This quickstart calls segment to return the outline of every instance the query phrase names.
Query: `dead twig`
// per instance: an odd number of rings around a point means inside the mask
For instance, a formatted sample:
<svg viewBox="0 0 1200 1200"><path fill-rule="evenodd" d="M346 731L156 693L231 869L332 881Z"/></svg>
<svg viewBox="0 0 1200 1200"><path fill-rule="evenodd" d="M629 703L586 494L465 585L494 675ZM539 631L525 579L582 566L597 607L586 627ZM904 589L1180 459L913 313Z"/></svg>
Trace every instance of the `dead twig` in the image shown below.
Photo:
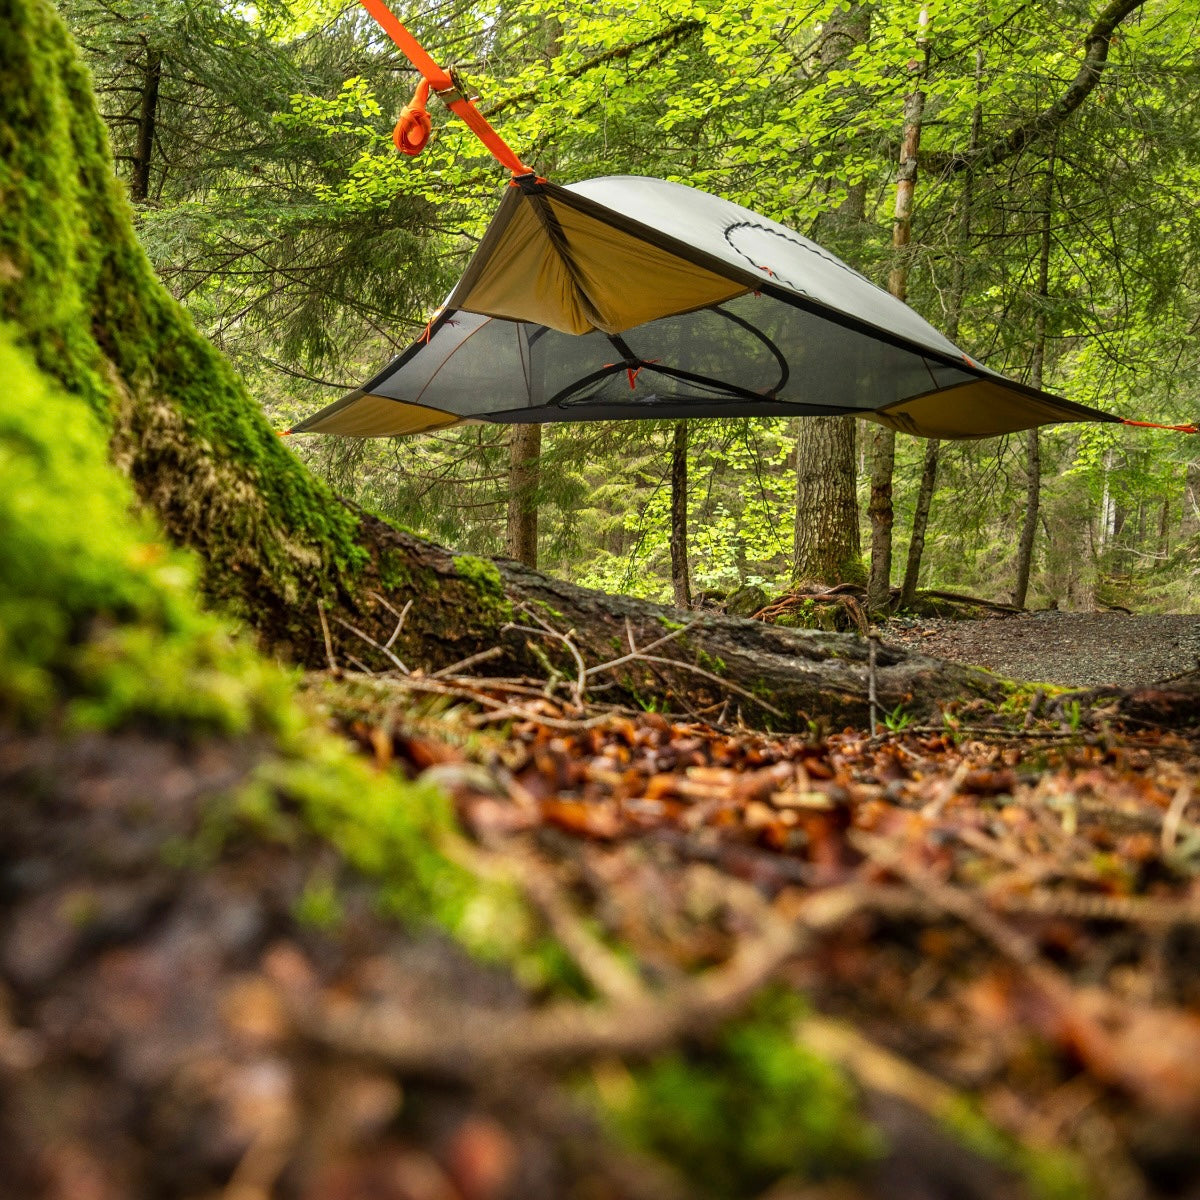
<svg viewBox="0 0 1200 1200"><path fill-rule="evenodd" d="M504 653L503 647L496 646L479 652L431 673L430 678L443 678L455 675L467 667L498 657ZM488 680L489 686L492 680Z"/></svg>
<svg viewBox="0 0 1200 1200"><path fill-rule="evenodd" d="M631 622L626 617L626 631L631 647L631 653L587 669L586 674L590 677L640 659L644 654L661 646L694 630L703 623L705 617L701 616L690 623L659 638L639 650L634 642Z"/></svg>
<svg viewBox="0 0 1200 1200"><path fill-rule="evenodd" d="M522 608L541 628L535 628L514 623L507 623L500 632L517 631L550 637L560 641L566 646L574 659L577 667L577 678L572 687L572 695L576 707L582 709L584 705L583 695L586 689L587 668L577 646L572 638L573 630L565 634L555 629L530 608L526 606Z"/></svg>
<svg viewBox="0 0 1200 1200"><path fill-rule="evenodd" d="M1164 859L1169 859L1173 856L1180 827L1187 808L1192 798L1192 785L1185 781L1177 790L1163 820L1161 834L1161 848Z"/></svg>
<svg viewBox="0 0 1200 1200"><path fill-rule="evenodd" d="M406 618L413 605L413 600L409 599L405 604L402 610L397 610L384 596L372 590L369 594L387 609L391 613L398 618L396 627L384 645L387 650L392 647L402 631Z"/></svg>
<svg viewBox="0 0 1200 1200"><path fill-rule="evenodd" d="M404 675L408 675L409 671L405 664L389 649L385 647L367 634L342 618L335 616L334 620L340 625L382 654Z"/></svg>
<svg viewBox="0 0 1200 1200"><path fill-rule="evenodd" d="M393 1070L459 1080L494 1078L498 1072L583 1062L600 1057L646 1058L688 1037L702 1036L739 1011L807 944L813 933L834 928L862 907L860 889L832 889L809 902L799 923L787 922L760 903L754 916L760 932L744 939L724 965L671 986L656 994L602 1007L559 1001L534 1011L512 1012L439 1006L437 1012L424 1012L411 1003L309 1005L293 1014L298 1033L322 1047L381 1064ZM734 908L741 904L729 891Z"/></svg>
<svg viewBox="0 0 1200 1200"><path fill-rule="evenodd" d="M323 599L318 598L317 606L324 642L328 665L331 672L337 673L339 669L334 656L332 641Z"/></svg>
<svg viewBox="0 0 1200 1200"><path fill-rule="evenodd" d="M870 734L874 736L878 722L877 679L877 658L879 643L879 637L878 633L871 633L868 638L869 649L868 658L868 689Z"/></svg>

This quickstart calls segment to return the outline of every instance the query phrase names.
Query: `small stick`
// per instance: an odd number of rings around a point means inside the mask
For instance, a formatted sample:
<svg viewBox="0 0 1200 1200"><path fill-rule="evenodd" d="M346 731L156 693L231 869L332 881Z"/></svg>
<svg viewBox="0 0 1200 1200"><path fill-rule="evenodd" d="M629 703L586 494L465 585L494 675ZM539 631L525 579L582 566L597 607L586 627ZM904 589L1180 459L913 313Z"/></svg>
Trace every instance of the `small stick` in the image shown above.
<svg viewBox="0 0 1200 1200"><path fill-rule="evenodd" d="M672 640L692 631L704 621L704 617L699 617L689 624L665 635L652 642L639 651L633 643L632 629L627 617L627 634L631 643L631 653L605 663L587 669L587 676L604 672L638 659L642 655L663 645Z"/></svg>
<svg viewBox="0 0 1200 1200"><path fill-rule="evenodd" d="M586 688L587 669L579 650L571 638L572 629L568 634L563 634L547 625L534 613L530 614L543 625L542 629L510 623L504 626L501 632L518 631L552 637L564 643L576 661L578 672L577 680L572 686L573 697L577 707L583 707L583 694Z"/></svg>
<svg viewBox="0 0 1200 1200"><path fill-rule="evenodd" d="M504 652L501 647L496 646L477 653L434 672L428 677L433 678L443 678L454 675L466 667L495 658ZM493 681L487 680L489 685Z"/></svg>
<svg viewBox="0 0 1200 1200"><path fill-rule="evenodd" d="M331 672L336 673L338 669L334 655L331 635L325 612L324 600L318 597L317 604L318 612L323 635L328 665Z"/></svg>
<svg viewBox="0 0 1200 1200"><path fill-rule="evenodd" d="M869 648L868 661L868 688L870 732L873 737L877 727L878 710L877 705L877 681L876 677L877 663L877 653L879 642L879 634L871 633L868 637Z"/></svg>
<svg viewBox="0 0 1200 1200"><path fill-rule="evenodd" d="M1164 859L1168 859L1173 855L1181 822L1192 797L1192 789L1190 783L1184 782L1178 789L1164 817L1161 832L1161 846Z"/></svg>
<svg viewBox="0 0 1200 1200"><path fill-rule="evenodd" d="M747 690L716 674L685 661L650 655L639 654L638 658L642 661L682 669L712 680L726 689L741 695L774 715L786 720L786 713Z"/></svg>
<svg viewBox="0 0 1200 1200"><path fill-rule="evenodd" d="M413 604L411 597L405 604L402 610L397 610L387 599L377 592L372 591L368 593L399 619L398 623L392 634L384 645L384 649L390 649L395 642L401 632L406 618Z"/></svg>
<svg viewBox="0 0 1200 1200"><path fill-rule="evenodd" d="M340 625L383 654L405 675L409 674L408 668L391 650L383 646L361 630L336 615L334 619Z"/></svg>

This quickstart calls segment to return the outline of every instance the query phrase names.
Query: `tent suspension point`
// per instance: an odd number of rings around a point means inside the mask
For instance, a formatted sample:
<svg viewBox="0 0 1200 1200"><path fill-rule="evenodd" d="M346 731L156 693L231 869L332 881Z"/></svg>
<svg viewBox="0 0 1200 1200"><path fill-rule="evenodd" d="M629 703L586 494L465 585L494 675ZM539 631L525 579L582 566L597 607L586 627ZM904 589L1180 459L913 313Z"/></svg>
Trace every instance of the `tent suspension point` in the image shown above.
<svg viewBox="0 0 1200 1200"><path fill-rule="evenodd" d="M467 124L497 161L515 176L534 175L532 171L506 143L466 94L452 70L442 69L382 0L360 0L361 4L423 76L413 100L402 112L393 134L393 140L399 150L408 155L419 154L429 136L431 125L425 106L430 88L437 94L444 104Z"/></svg>

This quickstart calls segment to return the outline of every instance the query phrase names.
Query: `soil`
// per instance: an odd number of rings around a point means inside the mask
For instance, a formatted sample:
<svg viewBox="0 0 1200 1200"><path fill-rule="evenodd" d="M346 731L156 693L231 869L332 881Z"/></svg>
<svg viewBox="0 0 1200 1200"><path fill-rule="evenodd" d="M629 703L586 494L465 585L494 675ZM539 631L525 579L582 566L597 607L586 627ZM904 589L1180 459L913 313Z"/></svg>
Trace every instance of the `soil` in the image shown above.
<svg viewBox="0 0 1200 1200"><path fill-rule="evenodd" d="M983 667L1009 678L1073 687L1117 686L1132 687L1147 685L1196 671L1200 663L1200 617L1179 615L1131 615L1118 612L1069 612L1049 611L1025 614L1000 614L980 620L926 619L889 624L885 639L919 649L922 653L960 663Z"/></svg>

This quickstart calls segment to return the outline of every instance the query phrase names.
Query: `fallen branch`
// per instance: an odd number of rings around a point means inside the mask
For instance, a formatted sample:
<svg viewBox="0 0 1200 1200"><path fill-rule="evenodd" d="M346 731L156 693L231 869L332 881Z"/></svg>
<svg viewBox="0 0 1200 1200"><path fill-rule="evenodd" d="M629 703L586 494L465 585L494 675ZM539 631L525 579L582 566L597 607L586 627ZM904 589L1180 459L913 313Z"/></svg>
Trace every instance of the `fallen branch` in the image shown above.
<svg viewBox="0 0 1200 1200"><path fill-rule="evenodd" d="M687 1038L706 1035L744 1007L806 945L813 934L834 928L862 907L858 888L831 890L812 898L799 923L789 923L759 904L760 933L743 941L724 965L650 996L600 1007L560 1001L531 1012L499 1012L464 1006L425 1014L410 1003L307 1005L292 1014L297 1031L314 1044L398 1071L460 1081L494 1079L498 1072L574 1064L602 1057L646 1058Z"/></svg>

